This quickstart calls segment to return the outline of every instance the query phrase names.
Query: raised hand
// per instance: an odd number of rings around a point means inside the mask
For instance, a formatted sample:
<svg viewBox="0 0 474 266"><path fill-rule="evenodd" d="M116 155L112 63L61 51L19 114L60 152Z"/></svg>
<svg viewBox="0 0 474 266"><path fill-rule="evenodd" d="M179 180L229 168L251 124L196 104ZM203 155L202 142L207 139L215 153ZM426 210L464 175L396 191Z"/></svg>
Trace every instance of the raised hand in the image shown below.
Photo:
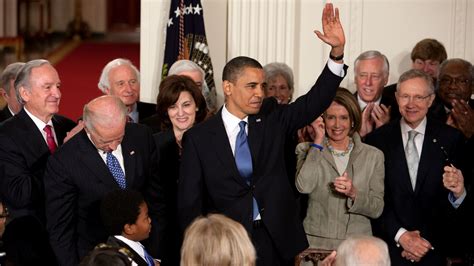
<svg viewBox="0 0 474 266"><path fill-rule="evenodd" d="M321 145L323 141L325 134L325 125L322 117L320 116L311 123L310 126L312 127L314 136L313 137L314 143Z"/></svg>
<svg viewBox="0 0 474 266"><path fill-rule="evenodd" d="M445 166L444 168L443 179L443 183L444 187L451 191L457 199L458 198L464 193L464 181L462 172L458 169L451 165L452 166Z"/></svg>
<svg viewBox="0 0 474 266"><path fill-rule="evenodd" d="M375 104L371 113L371 116L375 123L375 127L378 128L385 124L387 124L390 120L390 115L391 105L390 107L386 107L384 104L380 104L380 105Z"/></svg>
<svg viewBox="0 0 474 266"><path fill-rule="evenodd" d="M324 42L328 44L332 47L331 54L334 56L338 56L342 55L344 51L345 39L344 31L339 18L339 12L338 8L333 9L333 3L327 3L323 9L322 18L322 25L323 33L317 30L314 31L319 38Z"/></svg>
<svg viewBox="0 0 474 266"><path fill-rule="evenodd" d="M468 103L463 100L457 101L459 100L453 100L452 105L453 106L451 114L454 121L454 125L464 134L466 138L471 138L474 134L474 110L470 107Z"/></svg>
<svg viewBox="0 0 474 266"><path fill-rule="evenodd" d="M374 103L370 102L372 103L368 103L364 110L363 109L361 120L361 128L359 133L361 137L364 137L368 134L373 130L373 125L372 114L374 107Z"/></svg>

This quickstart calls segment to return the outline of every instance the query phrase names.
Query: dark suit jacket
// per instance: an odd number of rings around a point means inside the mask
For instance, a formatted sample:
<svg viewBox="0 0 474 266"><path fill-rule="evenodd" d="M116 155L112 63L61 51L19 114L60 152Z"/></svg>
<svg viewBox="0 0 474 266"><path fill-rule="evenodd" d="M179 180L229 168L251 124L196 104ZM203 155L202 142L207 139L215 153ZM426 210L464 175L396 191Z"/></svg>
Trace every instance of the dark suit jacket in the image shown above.
<svg viewBox="0 0 474 266"><path fill-rule="evenodd" d="M156 104L148 103L139 101L138 103L137 101L137 110L139 114L139 123L142 123L142 120L147 118L151 116L156 113Z"/></svg>
<svg viewBox="0 0 474 266"><path fill-rule="evenodd" d="M436 248L429 251L425 257L420 261L419 265L441 265L446 264L442 258L444 254L442 236L444 222L448 211L453 208L448 200L448 190L444 188L442 181L446 156L442 149L446 151L452 164L457 165L458 153L463 141L461 133L457 130L435 120L428 118L419 165L415 190L412 189L405 156L401 133L400 121L393 121L368 135L365 142L382 150L385 156L385 207L382 215L375 224L374 234L384 239L389 247L392 264L397 265L411 265L411 262L401 257L402 248L397 247L394 239L398 230L402 227L410 231L419 230L422 237L428 240Z"/></svg>
<svg viewBox="0 0 474 266"><path fill-rule="evenodd" d="M165 211L163 216L151 220L157 221L157 224L153 224L152 230L156 229L159 240L157 248L158 254L157 258L162 259L162 265L179 265L180 259L180 239L179 228L177 224L177 190L179 175L179 169L181 161L181 157L179 154L179 150L173 130L168 130L154 135L154 139L157 147L159 176L159 180L164 192ZM156 213L160 213L158 210Z"/></svg>
<svg viewBox="0 0 474 266"><path fill-rule="evenodd" d="M97 150L83 130L71 139L57 152L48 161L45 177L46 204L47 224L51 244L61 265L76 265L81 257L87 254L96 245L107 240L107 233L101 221L100 210L101 199L110 191L120 189ZM122 148L127 188L141 191L148 202L157 200L151 198L153 185L150 183L156 179L156 150L151 133L145 126L133 123L127 123L125 130L125 135L122 142Z"/></svg>
<svg viewBox="0 0 474 266"><path fill-rule="evenodd" d="M131 259L139 266L148 266L148 265L147 261L142 258L137 252L124 242L118 239L113 236L109 236L107 240L107 244L114 247L125 248L130 252L132 256Z"/></svg>
<svg viewBox="0 0 474 266"><path fill-rule="evenodd" d="M6 120L11 117L12 117L12 115L8 107L9 106L5 106L0 112L0 122L2 122Z"/></svg>
<svg viewBox="0 0 474 266"><path fill-rule="evenodd" d="M0 127L0 162L2 171L0 174L0 190L4 200L13 218L25 215L32 215L37 217L44 222L44 205L43 176L47 160L50 155L48 147L41 133L23 108L19 113L12 118L4 122ZM52 119L56 136L59 146L62 145L65 134L74 127L75 123L71 120L55 114Z"/></svg>
<svg viewBox="0 0 474 266"><path fill-rule="evenodd" d="M248 117L248 138L253 164L253 176L249 186L238 172L222 119L222 109L214 116L202 123L193 127L185 133L178 191L178 215L180 224L183 230L197 215L217 212L225 215L241 223L251 235L252 231L252 196L258 203L263 223L267 229L280 256L285 259L290 259L308 246L303 227L297 214L295 198L288 180L284 157L284 144L287 136L311 122L329 106L342 79L332 73L326 66L316 83L308 93L287 106L278 105L274 99L269 98L265 99L259 113Z"/></svg>

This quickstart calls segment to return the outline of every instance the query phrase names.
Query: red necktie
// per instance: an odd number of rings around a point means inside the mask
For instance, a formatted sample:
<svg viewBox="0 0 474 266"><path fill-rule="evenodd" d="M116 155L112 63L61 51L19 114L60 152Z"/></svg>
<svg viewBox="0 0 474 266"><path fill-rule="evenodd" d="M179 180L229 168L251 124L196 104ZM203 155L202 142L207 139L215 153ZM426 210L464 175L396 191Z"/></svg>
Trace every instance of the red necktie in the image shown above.
<svg viewBox="0 0 474 266"><path fill-rule="evenodd" d="M54 137L52 133L52 128L50 125L46 125L43 130L45 131L47 136L46 139L48 147L51 153L54 153L57 148L56 141L55 143Z"/></svg>

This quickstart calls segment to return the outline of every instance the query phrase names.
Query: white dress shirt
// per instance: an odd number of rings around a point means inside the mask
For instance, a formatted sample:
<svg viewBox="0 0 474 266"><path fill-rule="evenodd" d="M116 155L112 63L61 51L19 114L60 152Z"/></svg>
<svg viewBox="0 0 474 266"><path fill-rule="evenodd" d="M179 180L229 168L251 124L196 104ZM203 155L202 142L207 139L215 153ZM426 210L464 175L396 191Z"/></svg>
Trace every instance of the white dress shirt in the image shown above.
<svg viewBox="0 0 474 266"><path fill-rule="evenodd" d="M45 130L44 132L44 129L46 125L50 125L51 127L53 137L56 144L58 147L58 143L54 128L53 124L51 120L48 121L48 123L44 123L43 121L32 114L28 111L26 107L24 107L24 109L28 116L32 119L34 123L37 127L42 135L45 142L46 144L47 142L47 135Z"/></svg>

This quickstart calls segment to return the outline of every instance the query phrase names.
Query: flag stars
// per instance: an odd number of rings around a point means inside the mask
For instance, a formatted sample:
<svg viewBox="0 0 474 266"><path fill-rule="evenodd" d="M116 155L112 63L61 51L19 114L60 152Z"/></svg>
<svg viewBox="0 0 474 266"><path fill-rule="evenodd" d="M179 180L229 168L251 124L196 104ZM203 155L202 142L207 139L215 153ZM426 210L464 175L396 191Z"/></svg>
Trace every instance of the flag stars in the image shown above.
<svg viewBox="0 0 474 266"><path fill-rule="evenodd" d="M191 3L188 7L185 7L185 14L193 14L193 8Z"/></svg>
<svg viewBox="0 0 474 266"><path fill-rule="evenodd" d="M172 24L173 26L173 20L171 17L168 21L167 25L168 25L169 28Z"/></svg>
<svg viewBox="0 0 474 266"><path fill-rule="evenodd" d="M181 11L179 7L178 6L174 12L175 13L175 17L179 17L181 15Z"/></svg>
<svg viewBox="0 0 474 266"><path fill-rule="evenodd" d="M199 16L202 9L199 5L198 3L195 8L194 6L194 14L199 14Z"/></svg>

